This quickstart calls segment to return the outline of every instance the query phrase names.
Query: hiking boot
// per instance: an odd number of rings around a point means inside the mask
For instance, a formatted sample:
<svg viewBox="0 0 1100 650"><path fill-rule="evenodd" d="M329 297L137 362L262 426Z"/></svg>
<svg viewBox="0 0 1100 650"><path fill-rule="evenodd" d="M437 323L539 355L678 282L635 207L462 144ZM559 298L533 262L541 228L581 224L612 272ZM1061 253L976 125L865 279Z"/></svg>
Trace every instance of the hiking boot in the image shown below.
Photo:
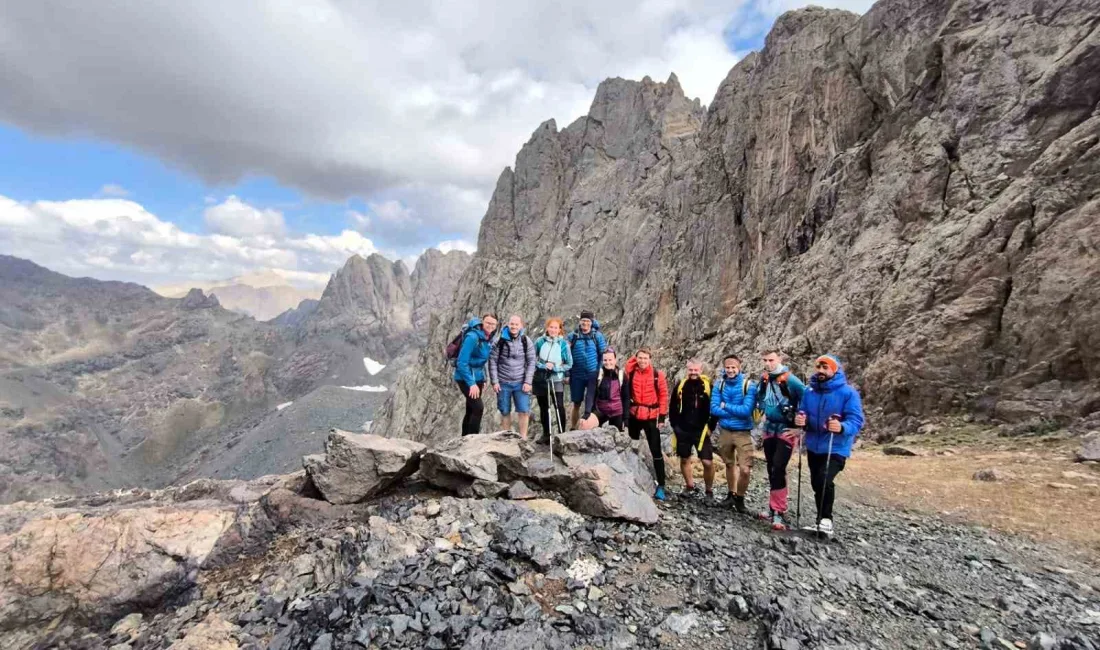
<svg viewBox="0 0 1100 650"><path fill-rule="evenodd" d="M749 509L745 505L744 496L732 495L732 506L735 511L740 514L749 514Z"/></svg>
<svg viewBox="0 0 1100 650"><path fill-rule="evenodd" d="M834 533L834 526L832 520L827 518L822 518L818 524L817 529L820 534L823 534L831 537Z"/></svg>
<svg viewBox="0 0 1100 650"><path fill-rule="evenodd" d="M707 490L704 495L704 503L707 507L716 505L716 500L713 491Z"/></svg>
<svg viewBox="0 0 1100 650"><path fill-rule="evenodd" d="M698 500L703 495L697 485L690 487L685 487L679 495L681 499L688 500Z"/></svg>
<svg viewBox="0 0 1100 650"><path fill-rule="evenodd" d="M774 511L769 508L763 511L762 511L757 514L757 518L761 520L769 522L773 520Z"/></svg>
<svg viewBox="0 0 1100 650"><path fill-rule="evenodd" d="M664 486L658 486L654 494L654 499L661 501L667 501L667 497Z"/></svg>
<svg viewBox="0 0 1100 650"><path fill-rule="evenodd" d="M788 529L789 525L785 518L783 513L773 511L771 522L771 526L774 531L783 531Z"/></svg>

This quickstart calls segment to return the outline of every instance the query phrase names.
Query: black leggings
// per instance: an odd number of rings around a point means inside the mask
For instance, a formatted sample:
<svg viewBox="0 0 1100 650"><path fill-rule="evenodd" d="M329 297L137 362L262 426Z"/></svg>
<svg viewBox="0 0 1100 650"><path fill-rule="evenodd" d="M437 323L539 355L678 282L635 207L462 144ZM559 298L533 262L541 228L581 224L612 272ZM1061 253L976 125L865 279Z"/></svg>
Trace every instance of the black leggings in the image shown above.
<svg viewBox="0 0 1100 650"><path fill-rule="evenodd" d="M540 418L544 433L544 438L548 438L551 433L555 433L557 430L551 423L550 401L547 387L551 384L536 384L533 388L540 410ZM554 386L554 399L557 409L557 422L560 422L564 431L565 415L563 386Z"/></svg>
<svg viewBox="0 0 1100 650"><path fill-rule="evenodd" d="M846 458L841 456L816 453L807 451L808 464L811 475L811 483L815 496L815 502L818 506L818 519L831 519L835 494L835 477L844 469ZM828 473L826 476L826 463L828 467Z"/></svg>
<svg viewBox="0 0 1100 650"><path fill-rule="evenodd" d="M658 486L665 487L665 468L661 444L661 439L657 420L638 420L630 417L628 425L628 433L633 440L638 440L644 430L653 461L654 469Z"/></svg>
<svg viewBox="0 0 1100 650"><path fill-rule="evenodd" d="M620 414L615 416L606 416L596 411L599 425L602 426L607 423L609 423L621 431L624 429L624 416Z"/></svg>
<svg viewBox="0 0 1100 650"><path fill-rule="evenodd" d="M770 486L770 490L781 490L787 487L787 467L792 454L792 447L784 441L778 437L768 437L763 440L763 447L765 454Z"/></svg>
<svg viewBox="0 0 1100 650"><path fill-rule="evenodd" d="M481 423L484 407L482 400L483 393L479 393L479 397L475 399L469 397L469 385L461 381L457 381L458 388L465 398L465 413L462 422L462 436L480 433ZM477 384L478 388L483 391L485 382L480 380Z"/></svg>

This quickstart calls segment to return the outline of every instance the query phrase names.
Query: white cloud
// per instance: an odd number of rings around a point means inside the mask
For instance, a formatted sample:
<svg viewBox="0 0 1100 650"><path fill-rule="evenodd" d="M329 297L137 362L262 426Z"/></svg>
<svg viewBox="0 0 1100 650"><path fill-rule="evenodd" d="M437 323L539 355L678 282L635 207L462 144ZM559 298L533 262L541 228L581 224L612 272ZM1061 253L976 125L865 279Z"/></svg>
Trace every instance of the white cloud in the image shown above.
<svg viewBox="0 0 1100 650"><path fill-rule="evenodd" d="M249 176L267 177L316 197L339 200L355 197L379 207L365 212L354 228L385 247L418 249L435 238L473 238L497 177L540 122L552 117L563 127L588 110L597 82L611 76L666 78L674 70L688 95L708 103L735 60L722 38L746 13L769 20L783 10L806 3L799 0L564 0L558 3L494 0L448 3L423 1L363 3L350 0L285 0L255 3L214 0L149 0L127 6L127 11L105 11L99 3L1 0L4 18L0 32L0 120L31 131L60 137L79 132L141 151L214 184L231 184ZM274 210L240 216L226 206L233 198L211 208L211 232L234 237L286 236L281 217ZM870 0L833 0L822 3L864 9ZM406 218L394 221L388 206L396 200Z"/></svg>
<svg viewBox="0 0 1100 650"><path fill-rule="evenodd" d="M204 220L207 227L211 232L236 237L252 237L264 235L273 236L282 236L286 231L285 221L281 212L271 209L259 209L243 202L235 196L230 195L224 202L207 207L204 211Z"/></svg>
<svg viewBox="0 0 1100 650"><path fill-rule="evenodd" d="M447 240L439 243L436 248L442 252L447 253L456 250L463 251L472 254L476 251L476 245L470 242L463 240Z"/></svg>
<svg viewBox="0 0 1100 650"><path fill-rule="evenodd" d="M106 184L101 187L100 194L104 196L123 198L129 197L131 193L120 185L114 184Z"/></svg>
<svg viewBox="0 0 1100 650"><path fill-rule="evenodd" d="M268 233L255 235L193 234L155 216L138 203L121 199L88 199L61 201L19 202L0 195L0 254L8 254L30 259L64 274L141 282L149 286L228 279L261 269L270 269L297 284L321 284L354 253L365 256L380 251L371 240L350 229L336 235ZM266 212L233 198L233 209L244 213Z"/></svg>

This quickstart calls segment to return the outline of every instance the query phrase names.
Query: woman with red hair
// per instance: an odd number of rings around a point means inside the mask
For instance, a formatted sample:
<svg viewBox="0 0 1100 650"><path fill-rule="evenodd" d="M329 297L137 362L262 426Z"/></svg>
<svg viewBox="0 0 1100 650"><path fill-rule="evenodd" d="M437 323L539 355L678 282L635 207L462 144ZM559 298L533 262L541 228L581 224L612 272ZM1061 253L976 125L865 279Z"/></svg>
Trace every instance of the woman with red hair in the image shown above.
<svg viewBox="0 0 1100 650"><path fill-rule="evenodd" d="M557 423L563 423L565 418L564 401L564 377L572 366L572 356L563 334L563 322L561 318L551 317L546 321L545 334L535 341L536 368L532 389L539 404L543 435L539 443L549 443L552 431L550 408L551 392L557 411Z"/></svg>

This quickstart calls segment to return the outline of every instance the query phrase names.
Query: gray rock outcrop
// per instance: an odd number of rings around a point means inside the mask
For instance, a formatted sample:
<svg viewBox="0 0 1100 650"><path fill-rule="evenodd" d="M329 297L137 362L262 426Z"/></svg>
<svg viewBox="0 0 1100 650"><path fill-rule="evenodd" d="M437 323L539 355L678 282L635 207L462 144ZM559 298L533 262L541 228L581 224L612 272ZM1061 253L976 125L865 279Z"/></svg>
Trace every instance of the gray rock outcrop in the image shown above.
<svg viewBox="0 0 1100 650"><path fill-rule="evenodd" d="M416 442L400 439L391 439L369 434L361 434L338 430L333 430L326 441L324 454L305 456L303 464L311 480L328 502L341 505L359 502L381 493L417 471L425 446Z"/></svg>
<svg viewBox="0 0 1100 650"><path fill-rule="evenodd" d="M707 110L685 97L674 75L665 83L611 79L600 85L588 114L561 130L552 120L540 126L501 175L482 223L475 258L459 283L454 304L437 322L417 369L402 381L375 426L387 435L422 438L450 430L460 416L461 400L437 400L450 386L438 352L466 317L487 310L518 311L534 322L550 314L575 318L581 307L594 309L613 345L630 350L643 342L655 348L657 365L672 369L694 354L714 363L730 349L750 357L765 346L778 345L790 353L796 372L817 352L840 354L873 413L920 415L973 408L1002 419L1076 418L1100 408L1100 385L1090 368L1100 367L1100 258L1093 251L1098 231L1100 164L1100 42L1094 2L882 0L863 16L814 7L779 17L762 51L748 55L732 69Z"/></svg>
<svg viewBox="0 0 1100 650"><path fill-rule="evenodd" d="M1083 437L1081 447L1075 456L1079 462L1086 461L1100 462L1100 432L1092 432Z"/></svg>
<svg viewBox="0 0 1100 650"><path fill-rule="evenodd" d="M429 450L423 455L420 471L422 477L433 485L453 492L464 497L495 497L507 491L511 482L528 476L527 460L534 454L531 445L514 432L497 432L497 433L467 436L452 440Z"/></svg>
<svg viewBox="0 0 1100 650"><path fill-rule="evenodd" d="M655 483L648 451L644 441L632 441L627 434L611 427L586 431L575 431L556 436L554 441L556 462L554 466L539 468L535 477L545 485L559 491L570 508L577 512L592 516L624 520L647 524L657 523L659 513L652 499Z"/></svg>

